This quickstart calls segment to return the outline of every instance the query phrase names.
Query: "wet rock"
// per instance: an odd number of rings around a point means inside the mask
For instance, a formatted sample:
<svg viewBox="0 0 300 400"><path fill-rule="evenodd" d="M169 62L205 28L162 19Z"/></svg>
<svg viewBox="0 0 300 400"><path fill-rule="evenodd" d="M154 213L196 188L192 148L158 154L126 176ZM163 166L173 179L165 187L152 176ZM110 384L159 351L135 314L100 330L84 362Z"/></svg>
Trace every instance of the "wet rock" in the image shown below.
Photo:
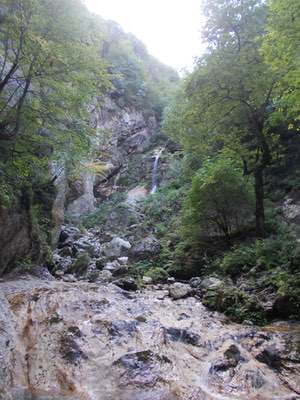
<svg viewBox="0 0 300 400"><path fill-rule="evenodd" d="M130 321L120 320L116 320L118 321L113 321L110 328L109 329L109 333L113 336L122 336L126 334L133 335L137 330L137 322L136 320Z"/></svg>
<svg viewBox="0 0 300 400"><path fill-rule="evenodd" d="M121 238L117 237L110 242L103 245L103 253L106 257L111 258L117 258L123 256L131 249L131 244L127 241Z"/></svg>
<svg viewBox="0 0 300 400"><path fill-rule="evenodd" d="M135 259L142 259L153 256L159 254L161 246L160 245L159 241L153 236L149 236L143 239L132 248L130 252L131 257Z"/></svg>
<svg viewBox="0 0 300 400"><path fill-rule="evenodd" d="M193 277L189 282L190 286L194 289L198 288L201 284L202 283L202 279L199 277Z"/></svg>
<svg viewBox="0 0 300 400"><path fill-rule="evenodd" d="M197 346L199 342L200 338L200 336L199 335L189 331L185 329L171 328L167 328L165 331L167 335L171 341L178 342L178 341L183 343L188 344L195 346Z"/></svg>
<svg viewBox="0 0 300 400"><path fill-rule="evenodd" d="M265 380L263 376L259 370L247 370L244 375L245 382L251 387L255 389L259 389L265 384Z"/></svg>
<svg viewBox="0 0 300 400"><path fill-rule="evenodd" d="M116 281L113 283L122 289L128 291L134 291L138 290L138 286L136 282L133 278L129 277L125 277L127 278L123 278Z"/></svg>
<svg viewBox="0 0 300 400"><path fill-rule="evenodd" d="M279 349L277 349L275 345L265 347L262 352L257 355L256 358L258 361L267 365L272 368L277 369L275 370L280 370L282 366L282 362L280 353Z"/></svg>
<svg viewBox="0 0 300 400"><path fill-rule="evenodd" d="M175 300L179 299L184 298L192 294L192 291L189 285L177 282L170 286L169 290L169 294L171 298Z"/></svg>
<svg viewBox="0 0 300 400"><path fill-rule="evenodd" d="M161 356L155 353L150 350L145 350L140 352L130 353L126 354L114 362L114 365L121 367L125 370L125 374L122 374L122 386L134 385L135 387L139 387L144 389L148 387L153 387L157 383L161 381L161 367L172 362L165 356ZM142 396L145 399L150 399L154 398L161 399L165 398L166 399L170 397L146 397ZM133 397L136 399L141 398L141 395L137 397Z"/></svg>
<svg viewBox="0 0 300 400"><path fill-rule="evenodd" d="M218 359L214 362L213 363L210 369L210 373L212 374L216 372L224 372L232 368L238 367L237 366L240 361L244 361L244 359L241 355L240 351L236 345L231 345L224 353L223 357Z"/></svg>
<svg viewBox="0 0 300 400"><path fill-rule="evenodd" d="M73 337L73 333L70 334L66 334L61 337L60 344L60 351L63 358L69 363L77 365L83 360L87 360L87 357L80 348L76 341L75 341Z"/></svg>

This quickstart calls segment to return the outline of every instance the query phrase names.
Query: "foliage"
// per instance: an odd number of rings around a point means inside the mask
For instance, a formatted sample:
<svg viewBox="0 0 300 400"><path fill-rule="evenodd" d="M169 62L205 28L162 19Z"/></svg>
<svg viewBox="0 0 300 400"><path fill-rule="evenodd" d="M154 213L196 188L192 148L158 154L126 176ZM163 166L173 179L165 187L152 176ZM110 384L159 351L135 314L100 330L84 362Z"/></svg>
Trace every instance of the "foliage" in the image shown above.
<svg viewBox="0 0 300 400"><path fill-rule="evenodd" d="M184 237L189 239L190 243L196 242L205 237L222 236L230 243L232 236L249 225L249 219L251 216L253 205L253 194L250 183L243 175L241 169L235 165L234 161L225 154L218 157L214 160L208 159L192 180L192 186L185 201L183 211L183 233Z"/></svg>
<svg viewBox="0 0 300 400"><path fill-rule="evenodd" d="M168 273L165 269L158 267L152 267L154 268L150 268L147 272L146 270L145 276L150 277L154 283L156 283L166 281L166 280L168 277Z"/></svg>
<svg viewBox="0 0 300 400"><path fill-rule="evenodd" d="M267 61L271 66L273 71L281 76L280 83L280 90L284 90L281 98L277 99L280 108L278 111L279 114L286 114L294 116L298 119L300 106L300 55L300 3L296 0L270 0L270 10L268 24L268 33L264 41L263 52Z"/></svg>
<svg viewBox="0 0 300 400"><path fill-rule="evenodd" d="M274 270L277 268L291 273L295 268L299 268L299 247L293 234L286 230L285 230L276 236L267 238L262 240L257 240L252 244L242 244L234 246L233 249L226 253L219 262L219 264L223 271L233 277L249 271L253 268L257 271L265 270L270 271Z"/></svg>
<svg viewBox="0 0 300 400"><path fill-rule="evenodd" d="M173 137L177 137L185 147L201 156L214 153L224 147L232 149L243 162L245 174L254 174L255 182L256 208L256 226L258 235L263 236L265 232L264 199L264 173L278 149L278 135L271 122L271 117L276 108L273 99L274 90L280 77L266 63L261 53L262 42L265 35L267 10L265 2L258 0L237 1L225 0L206 0L203 5L207 20L203 35L207 43L207 53L198 59L195 70L185 80L183 86L174 103L166 113L164 124L164 130ZM281 94L277 90L276 97Z"/></svg>
<svg viewBox="0 0 300 400"><path fill-rule="evenodd" d="M242 322L246 320L251 321L257 324L264 324L266 321L266 317L265 312L255 297L248 294L234 287L222 287L215 290L208 290L203 299L203 304L211 309L223 312L237 322Z"/></svg>

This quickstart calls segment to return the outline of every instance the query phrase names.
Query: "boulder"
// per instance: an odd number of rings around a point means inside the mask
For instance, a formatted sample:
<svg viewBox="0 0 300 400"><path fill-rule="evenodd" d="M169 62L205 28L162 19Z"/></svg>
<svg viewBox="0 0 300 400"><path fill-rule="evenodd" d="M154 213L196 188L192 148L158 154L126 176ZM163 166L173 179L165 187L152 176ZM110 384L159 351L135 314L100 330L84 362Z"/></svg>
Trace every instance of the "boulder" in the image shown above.
<svg viewBox="0 0 300 400"><path fill-rule="evenodd" d="M103 253L106 257L111 258L116 258L124 256L131 248L131 244L127 241L119 237L117 237L108 243L103 244Z"/></svg>
<svg viewBox="0 0 300 400"><path fill-rule="evenodd" d="M53 271L55 272L59 270L65 272L69 270L73 262L73 260L70 256L66 257L63 257L58 254L54 253L53 256L53 260L54 266Z"/></svg>
<svg viewBox="0 0 300 400"><path fill-rule="evenodd" d="M83 237L78 240L74 242L74 246L77 250L78 252L82 253L84 252L89 254L89 256L94 257L99 257L101 254L101 248L100 243L94 240L90 240L86 237Z"/></svg>
<svg viewBox="0 0 300 400"><path fill-rule="evenodd" d="M199 287L200 286L202 282L202 278L198 277L194 277L190 279L189 283L191 287L195 289Z"/></svg>
<svg viewBox="0 0 300 400"><path fill-rule="evenodd" d="M138 286L136 282L133 278L129 277L125 278L123 278L116 281L113 283L122 289L128 291L136 291L138 288Z"/></svg>
<svg viewBox="0 0 300 400"><path fill-rule="evenodd" d="M106 270L104 272L104 270L99 274L99 278L105 282L111 282L113 277L112 273L110 271Z"/></svg>
<svg viewBox="0 0 300 400"><path fill-rule="evenodd" d="M169 290L169 294L171 298L175 300L187 297L190 295L191 295L192 291L189 285L177 282L170 286Z"/></svg>
<svg viewBox="0 0 300 400"><path fill-rule="evenodd" d="M205 290L214 290L220 287L223 283L220 279L213 277L208 277L203 279L198 287Z"/></svg>
<svg viewBox="0 0 300 400"><path fill-rule="evenodd" d="M117 260L113 260L115 261L108 262L105 266L103 270L109 271L115 276L124 274L127 272L128 268L126 264L125 265L120 264Z"/></svg>
<svg viewBox="0 0 300 400"><path fill-rule="evenodd" d="M138 259L142 259L153 256L159 254L161 246L160 245L159 241L153 236L148 236L139 242L131 249L130 254L133 258Z"/></svg>

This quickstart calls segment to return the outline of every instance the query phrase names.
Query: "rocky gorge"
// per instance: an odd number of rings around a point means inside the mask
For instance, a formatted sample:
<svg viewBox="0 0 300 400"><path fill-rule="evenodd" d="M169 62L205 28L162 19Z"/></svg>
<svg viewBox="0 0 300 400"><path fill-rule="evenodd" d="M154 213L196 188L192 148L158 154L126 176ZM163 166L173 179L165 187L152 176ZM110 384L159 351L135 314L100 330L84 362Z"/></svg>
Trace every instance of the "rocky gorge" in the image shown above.
<svg viewBox="0 0 300 400"><path fill-rule="evenodd" d="M117 24L90 13L81 0L24 1L17 0L0 7L0 400L300 400L300 195L299 118L290 113L284 122L284 111L295 99L282 101L272 93L280 87L262 56L269 43L263 45L261 32L267 32L266 2L257 0L242 1L206 0L208 24L205 33L209 42L207 53L195 63L195 69L184 78L151 56L140 41Z"/></svg>

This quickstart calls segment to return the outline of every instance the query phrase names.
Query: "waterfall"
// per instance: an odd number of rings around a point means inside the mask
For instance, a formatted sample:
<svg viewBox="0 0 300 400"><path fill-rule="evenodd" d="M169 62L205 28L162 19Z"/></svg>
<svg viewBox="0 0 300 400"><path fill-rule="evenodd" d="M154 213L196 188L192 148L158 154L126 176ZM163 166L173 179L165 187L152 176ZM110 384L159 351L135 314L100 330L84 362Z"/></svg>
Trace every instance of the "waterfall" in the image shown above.
<svg viewBox="0 0 300 400"><path fill-rule="evenodd" d="M158 151L156 150L153 166L152 173L152 181L151 194L153 194L156 192L157 188L157 173L159 160L164 148L160 148Z"/></svg>

